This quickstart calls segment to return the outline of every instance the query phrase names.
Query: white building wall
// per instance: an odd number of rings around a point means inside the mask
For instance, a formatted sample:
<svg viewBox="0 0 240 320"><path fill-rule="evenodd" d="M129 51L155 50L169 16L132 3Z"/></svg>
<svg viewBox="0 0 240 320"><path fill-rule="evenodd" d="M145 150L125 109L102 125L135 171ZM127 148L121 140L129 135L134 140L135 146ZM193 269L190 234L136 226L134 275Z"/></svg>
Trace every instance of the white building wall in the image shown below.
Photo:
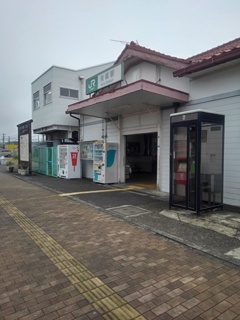
<svg viewBox="0 0 240 320"><path fill-rule="evenodd" d="M158 77L159 73L158 68L158 66L150 63L144 62L143 62L131 68L125 75L125 77L127 84L129 84L143 79L156 83L159 78Z"/></svg>
<svg viewBox="0 0 240 320"><path fill-rule="evenodd" d="M238 67L232 68L225 71L219 71L207 76L202 77L197 79L190 79L190 101L202 98L207 97L234 91L239 90L240 86L239 87L240 79L240 66Z"/></svg>
<svg viewBox="0 0 240 320"><path fill-rule="evenodd" d="M169 173L170 167L169 169L170 153L170 115L175 111L172 109L169 109L165 110L161 110L160 115L160 144L159 146L160 150L159 155L160 159L159 160L160 164L159 171L159 187L158 185L159 190L160 190L164 192L169 192L169 184L170 178Z"/></svg>
<svg viewBox="0 0 240 320"><path fill-rule="evenodd" d="M157 130L158 123L159 119L158 115L158 111L156 108L155 112L153 109L152 111L135 114L127 115L122 116L121 127L121 134L128 135L132 134L136 134L152 132L156 132Z"/></svg>
<svg viewBox="0 0 240 320"><path fill-rule="evenodd" d="M119 143L119 129L117 128L118 122L116 121L110 121L108 122L107 123L107 130L106 135L107 135L106 139L108 143L109 142Z"/></svg>
<svg viewBox="0 0 240 320"><path fill-rule="evenodd" d="M104 125L104 123L102 119L96 118L91 117L81 116L81 125L80 123L81 131L81 135L80 137L81 141L92 141L101 140L102 138L102 132Z"/></svg>
<svg viewBox="0 0 240 320"><path fill-rule="evenodd" d="M175 77L173 77L173 72L176 70L165 66L161 66L160 75L160 80L158 83L164 86L176 89L177 90L189 93L189 79L186 77L179 78Z"/></svg>
<svg viewBox="0 0 240 320"><path fill-rule="evenodd" d="M107 142L113 142L117 143L119 140L119 136L118 121L114 121L101 119L92 117L86 117L86 116L81 118L81 141L89 141L102 140L106 139Z"/></svg>
<svg viewBox="0 0 240 320"><path fill-rule="evenodd" d="M56 67L52 67L34 82L32 84L32 94L39 90L40 94L40 104L38 109L33 110L32 114L33 118L33 129L36 129L49 126L55 125L74 126L78 126L77 120L72 118L68 115L64 114L67 109L67 105L78 101L78 99L72 99L65 97L60 97L60 87L69 88L79 90L79 82L78 77L75 71L70 70ZM51 83L52 102L44 106L44 96L43 87L50 83Z"/></svg>
<svg viewBox="0 0 240 320"><path fill-rule="evenodd" d="M187 104L179 108L178 112L200 109L225 115L224 168L224 203L229 205L240 206L240 168L239 164L240 156L240 148L238 148L240 137L240 92L239 88L240 78L239 67L237 70L233 69L216 74L196 80L190 82L190 89L191 97L201 97L201 99L192 100ZM162 111L161 130L161 152L160 161L161 163L159 189L163 191L169 192L169 158L170 136L170 122L169 117L174 111L173 109ZM213 93L213 95L208 94Z"/></svg>
<svg viewBox="0 0 240 320"><path fill-rule="evenodd" d="M85 91L85 79L112 66L112 62L80 70L72 70L54 66L49 69L32 83L32 95L39 90L40 98L40 105L38 109L32 111L33 125L33 130L53 125L72 126L77 126L78 124L77 120L71 117L65 113L69 105L81 100L88 98ZM64 97L60 97L60 87L78 90L79 92L79 99ZM44 98L43 87L50 83L51 83L52 97L52 102L44 106Z"/></svg>
<svg viewBox="0 0 240 320"><path fill-rule="evenodd" d="M232 205L240 206L240 168L239 164L240 156L240 150L238 147L240 140L240 92L238 96L231 97L212 101L208 103L204 103L196 105L197 108L203 109L225 115L225 128L224 151L224 203Z"/></svg>
<svg viewBox="0 0 240 320"><path fill-rule="evenodd" d="M125 74L125 78L128 85L129 83L135 82L142 79L178 90L180 91L189 92L189 79L185 77L181 78L174 78L173 75L174 69L161 65L156 65L151 63L143 62L133 67Z"/></svg>
<svg viewBox="0 0 240 320"><path fill-rule="evenodd" d="M157 109L154 111L141 113L128 115L123 115L121 118L121 129L117 121L109 121L109 119L105 125L105 120L100 119L86 116L81 118L81 137L82 141L86 141L99 140L104 139L105 134L107 136L106 138L108 142L119 142L119 134L125 135L145 133L153 132L157 132L159 115L158 117L158 111Z"/></svg>

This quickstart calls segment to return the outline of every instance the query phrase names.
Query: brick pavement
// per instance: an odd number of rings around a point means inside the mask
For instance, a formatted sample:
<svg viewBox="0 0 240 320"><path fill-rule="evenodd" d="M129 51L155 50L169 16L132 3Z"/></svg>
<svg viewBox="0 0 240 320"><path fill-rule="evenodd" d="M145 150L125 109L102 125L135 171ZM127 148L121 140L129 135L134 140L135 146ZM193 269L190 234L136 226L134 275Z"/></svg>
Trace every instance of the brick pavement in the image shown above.
<svg viewBox="0 0 240 320"><path fill-rule="evenodd" d="M0 261L0 319L129 319L216 319L221 320L240 319L240 272L238 268L201 254L165 238L154 234L72 199L59 197L59 195L6 174L0 173L0 238L1 242Z"/></svg>

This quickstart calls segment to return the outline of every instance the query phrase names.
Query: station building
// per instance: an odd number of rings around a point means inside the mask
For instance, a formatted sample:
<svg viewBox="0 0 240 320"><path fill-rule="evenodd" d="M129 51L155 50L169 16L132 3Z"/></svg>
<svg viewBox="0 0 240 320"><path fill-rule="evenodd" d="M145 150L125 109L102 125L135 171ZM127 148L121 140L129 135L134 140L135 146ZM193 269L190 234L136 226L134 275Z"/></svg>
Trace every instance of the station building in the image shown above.
<svg viewBox="0 0 240 320"><path fill-rule="evenodd" d="M224 194L223 203L240 207L240 168L239 164L240 156L240 85L240 38L186 59L182 59L163 54L139 45L133 42L127 44L113 65L92 75L84 80L86 99L69 104L66 113L70 120L72 115L79 118L79 141L81 150L90 150L95 141L102 141L106 143L113 143L118 146L117 163L117 183L128 183L148 184L163 192L169 192L170 170L169 166L170 138L170 115L175 113L188 112L198 110L225 115L224 150ZM93 178L94 172L94 166L92 157L82 153L82 177ZM208 150L208 155L213 167L218 155ZM129 176L125 173L129 164L133 173Z"/></svg>

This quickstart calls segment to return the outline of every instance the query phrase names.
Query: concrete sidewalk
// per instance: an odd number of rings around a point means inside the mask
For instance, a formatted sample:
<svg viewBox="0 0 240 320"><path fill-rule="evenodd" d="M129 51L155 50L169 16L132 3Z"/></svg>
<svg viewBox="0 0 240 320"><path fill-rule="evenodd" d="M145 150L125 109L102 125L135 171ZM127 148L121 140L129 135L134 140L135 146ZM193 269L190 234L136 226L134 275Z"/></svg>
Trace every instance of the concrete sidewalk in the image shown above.
<svg viewBox="0 0 240 320"><path fill-rule="evenodd" d="M0 319L140 319L240 319L240 271L239 267L200 253L176 242L133 224L137 216L127 220L111 214L113 210L100 210L81 201L77 197L59 196L64 192L54 192L51 183L43 187L42 180L31 181L32 177L20 179L13 175L0 171L0 236L1 242L0 261ZM91 186L86 183L84 189ZM168 221L177 221L169 218ZM71 181L66 182L65 187ZM120 193L124 198L124 192Z"/></svg>

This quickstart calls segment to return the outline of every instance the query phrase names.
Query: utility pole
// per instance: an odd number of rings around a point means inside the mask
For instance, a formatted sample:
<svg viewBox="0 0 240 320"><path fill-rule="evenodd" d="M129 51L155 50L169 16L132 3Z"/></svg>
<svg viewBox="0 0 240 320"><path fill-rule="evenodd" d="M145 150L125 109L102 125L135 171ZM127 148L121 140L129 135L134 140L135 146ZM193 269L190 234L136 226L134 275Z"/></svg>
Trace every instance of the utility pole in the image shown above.
<svg viewBox="0 0 240 320"><path fill-rule="evenodd" d="M2 136L2 140L3 150L5 147L5 134L3 132Z"/></svg>

